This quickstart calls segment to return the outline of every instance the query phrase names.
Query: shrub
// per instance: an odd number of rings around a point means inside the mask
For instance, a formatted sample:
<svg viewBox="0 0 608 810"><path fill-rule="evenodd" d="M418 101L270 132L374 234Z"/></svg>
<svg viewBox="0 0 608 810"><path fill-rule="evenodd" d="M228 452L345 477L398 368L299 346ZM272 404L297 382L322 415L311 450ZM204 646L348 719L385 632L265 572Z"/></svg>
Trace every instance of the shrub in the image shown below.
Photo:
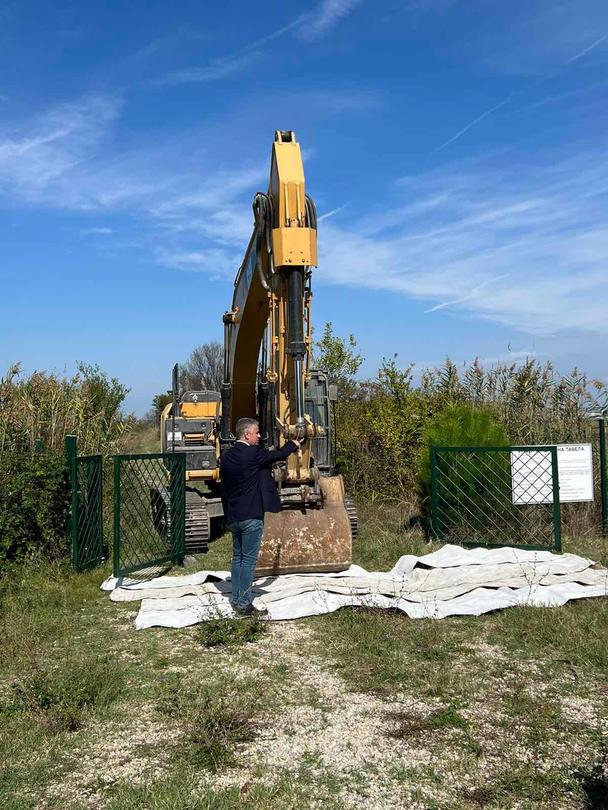
<svg viewBox="0 0 608 810"><path fill-rule="evenodd" d="M202 622L197 631L197 639L204 647L227 646L232 646L256 641L267 632L268 625L265 620L257 618L246 621L235 619L220 618Z"/></svg>
<svg viewBox="0 0 608 810"><path fill-rule="evenodd" d="M62 455L52 451L21 454L16 451L0 455L0 569L5 561L34 556L44 553L56 558L68 549L67 532L67 523L69 508L69 487L66 464Z"/></svg>
<svg viewBox="0 0 608 810"><path fill-rule="evenodd" d="M78 435L80 454L116 452L123 434L133 426L133 419L122 414L121 407L129 390L116 379L109 377L96 366L80 364L78 373L71 377L60 377L54 373L36 372L22 379L19 365L14 365L0 381L0 456L12 451L32 452L38 439L44 447L62 452L65 434Z"/></svg>
<svg viewBox="0 0 608 810"><path fill-rule="evenodd" d="M448 406L433 417L427 425L423 435L423 446L419 458L419 480L423 497L430 496L431 480L431 472L429 450L431 446L443 447L458 446L462 447L473 446L487 447L492 446L505 446L509 444L508 438L504 428L489 410L471 405L454 403Z"/></svg>
<svg viewBox="0 0 608 810"><path fill-rule="evenodd" d="M506 429L513 444L548 444L556 442L579 442L594 431L587 416L588 411L605 410L608 406L608 388L605 382L590 378L577 369L564 376L557 373L551 363L540 364L532 358L527 358L521 365L500 363L486 370L478 360L464 367L461 373L448 358L442 367L423 372L420 389L422 394L432 400L439 409L456 402L467 403L480 407L489 407Z"/></svg>
<svg viewBox="0 0 608 810"><path fill-rule="evenodd" d="M430 411L431 403L412 387L411 368L399 369L394 359L383 361L375 380L364 382L341 391L342 396L337 405L337 469L344 475L350 492L357 497L362 497L375 503L394 501L414 507L417 499L416 464L423 430Z"/></svg>
<svg viewBox="0 0 608 810"><path fill-rule="evenodd" d="M259 691L252 692L246 685L236 682L217 684L206 684L186 685L180 677L167 679L159 684L159 694L158 711L181 722L185 733L180 743L179 754L180 761L187 757L193 765L215 772L220 768L235 765L234 751L236 744L253 739L253 728L255 715L259 711L261 696Z"/></svg>
<svg viewBox="0 0 608 810"><path fill-rule="evenodd" d="M489 503L496 509L503 503L510 503L510 460L508 454L491 454L480 465L479 458L464 454L450 456L449 462L443 471L442 502L443 512L452 520L460 519L463 507L475 523L476 516L487 513ZM422 515L428 529L430 522L431 490L431 467L429 451L430 446L445 447L501 447L509 444L505 430L489 410L466 404L451 404L434 416L428 424L424 433L424 442L419 458L418 468ZM468 518L465 522L465 534L471 531ZM472 539L466 535L463 540Z"/></svg>
<svg viewBox="0 0 608 810"><path fill-rule="evenodd" d="M60 377L54 373L36 372L23 379L18 365L12 367L4 378L0 378L0 569L5 561L45 553L56 557L67 551L66 526L69 504L69 496L64 458L64 438L66 434L76 434L79 454L120 452L134 423L133 419L124 415L121 410L128 389L115 378L110 378L96 366L80 364L77 374L71 377ZM43 452L36 451L39 444L44 448Z"/></svg>

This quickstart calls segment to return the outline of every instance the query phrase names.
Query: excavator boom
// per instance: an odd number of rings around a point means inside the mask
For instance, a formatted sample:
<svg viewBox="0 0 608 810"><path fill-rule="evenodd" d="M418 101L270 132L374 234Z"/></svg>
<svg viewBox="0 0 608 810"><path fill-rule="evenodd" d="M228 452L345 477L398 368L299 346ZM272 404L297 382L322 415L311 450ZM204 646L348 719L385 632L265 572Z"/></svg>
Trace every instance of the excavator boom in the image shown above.
<svg viewBox="0 0 608 810"><path fill-rule="evenodd" d="M257 569L258 574L319 570L342 570L350 565L353 521L346 508L342 477L327 474L330 469L322 469L315 448L329 447L328 424L322 426L317 418L319 401L307 400L307 392L326 378L311 368L312 333L311 318L312 291L311 287L312 267L317 266L317 221L314 203L307 195L300 147L293 132L276 131L273 145L268 192L254 197L255 227L235 282L232 307L224 316L224 381L221 394L222 411L220 443L222 448L233 444L237 419L258 414L262 439L271 447L279 447L293 437L304 441L300 450L274 471L284 509L277 515L266 515L265 531Z"/></svg>

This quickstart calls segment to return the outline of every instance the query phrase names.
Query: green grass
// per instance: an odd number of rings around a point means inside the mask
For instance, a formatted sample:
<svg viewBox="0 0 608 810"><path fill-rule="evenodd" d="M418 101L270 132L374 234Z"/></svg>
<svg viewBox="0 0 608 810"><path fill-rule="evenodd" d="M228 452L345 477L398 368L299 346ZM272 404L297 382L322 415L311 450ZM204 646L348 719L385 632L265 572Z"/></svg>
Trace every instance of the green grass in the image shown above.
<svg viewBox="0 0 608 810"><path fill-rule="evenodd" d="M209 549L208 553L197 557L198 567L202 569L217 570L229 570L232 552L232 542L230 533L228 531L209 544Z"/></svg>
<svg viewBox="0 0 608 810"><path fill-rule="evenodd" d="M57 810L88 807L163 810L202 808L306 808L316 801L329 808L346 806L340 797L346 776L336 772L313 747L302 757L269 770L262 759L254 765L243 791L220 781L223 773L237 773L262 726L280 725L283 714L293 709L317 712L323 725L332 721L334 702L310 683L300 683L293 658L285 657L276 625L222 619L179 631L157 628L136 632L132 626L138 603L113 603L98 588L108 568L76 575L57 563L13 568L0 584L0 807L16 810L44 805ZM367 789L383 778L394 784L396 806L453 807L601 807L606 795L606 725L608 718L608 601L594 598L553 609L516 608L482 616L413 621L398 612L348 609L298 622L291 629L301 663L311 655L344 683L344 688L379 702L387 746L412 752L383 768L371 761L347 779L365 807ZM371 570L389 569L402 554L430 551L420 535L406 530L398 512L363 509L354 560ZM227 569L230 556L230 537L224 536L196 561L199 568ZM606 559L606 542L586 540L565 547L598 559ZM295 742L307 729L304 722L293 731ZM577 700L590 715L572 712Z"/></svg>
<svg viewBox="0 0 608 810"><path fill-rule="evenodd" d="M414 735L450 728L468 730L470 724L454 706L447 707L436 710L425 716L406 710L397 711L389 715L394 722L398 725L390 734L397 739L410 738Z"/></svg>
<svg viewBox="0 0 608 810"><path fill-rule="evenodd" d="M364 503L357 506L359 525L358 535L353 545L353 562L371 571L385 571L391 569L402 555L406 553L420 555L426 554L440 547L439 543L427 543L422 530L414 531L408 529L404 515L395 507L375 507Z"/></svg>
<svg viewBox="0 0 608 810"><path fill-rule="evenodd" d="M307 781L301 770L295 775L284 773L271 785L257 783L247 784L242 788L214 789L198 784L196 772L180 767L170 778L139 786L123 782L113 787L106 808L112 810L232 810L270 810L302 810L307 807L318 806L319 796L316 786ZM322 806L328 810L343 808L343 804L330 796L324 798Z"/></svg>
<svg viewBox="0 0 608 810"><path fill-rule="evenodd" d="M33 662L31 671L26 673L23 678L12 681L10 687L14 696L0 710L3 714L14 715L29 716L42 723L52 731L76 731L95 710L109 706L118 698L123 687L124 675L122 667L114 660L106 656L90 657L69 653L56 660L52 658L41 663Z"/></svg>
<svg viewBox="0 0 608 810"><path fill-rule="evenodd" d="M275 697L290 677L289 666L270 657L260 660L254 648L267 629L263 622L224 620L180 631L157 628L141 632L134 631L133 620L140 606L136 603L112 603L98 587L110 570L102 569L76 575L63 565L39 564L10 571L2 580L0 592L0 631L4 643L0 647L0 808L36 808L44 797L49 808L86 807L85 796L96 792L103 806L135 806L143 795L152 807L234 807L235 791L194 790L190 787L202 772L212 773L237 764L239 747L252 737L260 710L268 714L282 710ZM126 763L137 761L137 775L148 773L149 789L107 779L103 764L111 756L112 740L122 740L117 756ZM274 790L252 785L251 796L244 799L246 807L261 807ZM286 808L299 791L283 779L278 796ZM91 760L92 775L81 785L77 775L83 767L83 754ZM180 787L169 775L179 769L188 783ZM240 677L235 678L230 658L237 655ZM83 792L82 804L64 797ZM97 785L90 782L99 768ZM242 673L255 672L255 679Z"/></svg>

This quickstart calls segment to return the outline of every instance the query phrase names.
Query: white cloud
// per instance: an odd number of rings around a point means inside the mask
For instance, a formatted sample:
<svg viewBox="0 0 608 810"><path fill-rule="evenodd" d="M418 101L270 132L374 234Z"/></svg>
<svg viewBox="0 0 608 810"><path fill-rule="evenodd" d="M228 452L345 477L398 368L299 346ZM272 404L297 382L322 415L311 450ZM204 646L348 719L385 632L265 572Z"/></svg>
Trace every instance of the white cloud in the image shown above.
<svg viewBox="0 0 608 810"><path fill-rule="evenodd" d="M206 250L172 250L161 249L156 253L156 261L167 268L193 272L202 272L213 278L229 279L234 278L242 257L237 253L230 253L219 248L210 248Z"/></svg>
<svg viewBox="0 0 608 810"><path fill-rule="evenodd" d="M334 216L344 209L347 206L343 205L331 210L319 216L318 217L318 222L325 220Z"/></svg>
<svg viewBox="0 0 608 810"><path fill-rule="evenodd" d="M181 137L171 135L161 142L148 135L145 142L122 148L112 142L112 131L120 110L120 100L103 97L89 97L76 102L51 107L36 118L26 120L0 131L0 194L14 201L60 208L87 210L117 210L148 215L157 219L178 222L204 212L217 211L241 194L263 183L267 177L267 165L243 165L225 168L192 146L191 141L200 141L200 135L189 133Z"/></svg>
<svg viewBox="0 0 608 810"><path fill-rule="evenodd" d="M106 96L91 96L76 102L55 106L36 118L22 122L15 132L6 127L0 131L0 189L29 201L36 202L44 198L48 189L61 183L62 179L95 155L101 142L108 134L119 113L121 104L120 99Z"/></svg>
<svg viewBox="0 0 608 810"><path fill-rule="evenodd" d="M320 266L316 281L396 292L433 304L427 310L431 318L441 318L447 309L500 323L532 334L547 335L574 328L608 334L606 268L608 264L608 164L604 153L589 153L550 164L462 166L408 178L397 187L397 195L409 197L344 227L328 221L320 235Z"/></svg>
<svg viewBox="0 0 608 810"><path fill-rule="evenodd" d="M251 194L267 183L268 163L223 166L219 160L192 145L200 143L200 133L190 133L157 141L148 136L149 143L132 145L127 149L117 147L112 139L114 125L120 109L120 101L95 97L53 107L34 118L14 125L10 131L0 132L0 197L14 204L97 213L120 213L138 221L138 241L151 250L159 263L177 269L203 271L215 276L234 276L252 229ZM104 244L111 246L113 230L109 227L92 225L80 230L80 236L105 236Z"/></svg>
<svg viewBox="0 0 608 810"><path fill-rule="evenodd" d="M489 108L477 116L463 127L451 137L440 145L433 151L440 151L450 145L484 119L508 104L513 99L513 93L510 93L498 103Z"/></svg>
<svg viewBox="0 0 608 810"><path fill-rule="evenodd" d="M594 50L608 39L608 31L600 37L596 39L580 51L573 56L566 60L565 65L569 65L578 60L582 58Z"/></svg>
<svg viewBox="0 0 608 810"><path fill-rule="evenodd" d="M449 301L444 301L424 311L427 313L431 313L469 301L479 295L480 292L490 285L508 276L506 273L495 278L491 278L476 285L471 291L460 297Z"/></svg>
<svg viewBox="0 0 608 810"><path fill-rule="evenodd" d="M109 235L115 232L112 228L100 226L95 226L81 229L80 234L83 235Z"/></svg>
<svg viewBox="0 0 608 810"><path fill-rule="evenodd" d="M174 71L154 83L161 86L212 81L227 78L247 67L260 56L260 52L247 48L243 52L214 59L206 65L192 67Z"/></svg>
<svg viewBox="0 0 608 810"><path fill-rule="evenodd" d="M299 37L306 40L315 40L321 37L334 27L360 4L362 0L321 0L315 8L308 14L304 18L298 28L297 32Z"/></svg>
<svg viewBox="0 0 608 810"><path fill-rule="evenodd" d="M377 192L378 205L357 215L358 206L349 202L349 217L342 220L329 211L319 232L320 265L315 282L378 289L420 300L431 320L455 311L542 335L575 329L607 333L608 287L605 280L608 261L608 163L605 152L580 152L575 158L561 159L544 154L534 162L518 163L515 154L507 151L453 166L400 179ZM201 140L197 132L181 141L172 136L147 148L133 143L126 152L113 147L110 158L105 153L120 106L120 101L92 98L61 106L0 134L0 195L13 202L82 211L123 213L138 220L145 245L165 267L205 272L218 277L233 277L252 228L251 194L266 183L267 161L223 167L216 154L205 154L191 147ZM92 224L88 233L106 231Z"/></svg>
<svg viewBox="0 0 608 810"><path fill-rule="evenodd" d="M298 15L286 24L238 50L213 59L203 65L190 67L170 72L165 76L153 82L154 85L160 86L213 81L224 79L242 71L263 55L265 46L292 32L300 39L310 41L319 39L333 28L362 2L362 0L321 0L312 10Z"/></svg>
<svg viewBox="0 0 608 810"><path fill-rule="evenodd" d="M578 61L585 57L590 58L605 58L608 53L608 42L604 36L608 28L608 6L604 0L578 0L574 2L549 2L545 0L531 0L524 14L513 14L510 5L501 6L494 18L496 32L479 45L486 54L487 63L505 72L517 75L542 75Z"/></svg>

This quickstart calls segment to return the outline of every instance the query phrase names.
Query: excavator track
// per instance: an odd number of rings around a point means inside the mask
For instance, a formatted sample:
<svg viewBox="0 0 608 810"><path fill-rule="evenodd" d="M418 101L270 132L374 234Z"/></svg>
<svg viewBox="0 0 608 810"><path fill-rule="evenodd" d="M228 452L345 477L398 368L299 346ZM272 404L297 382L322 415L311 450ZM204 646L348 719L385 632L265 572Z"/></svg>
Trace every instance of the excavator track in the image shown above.
<svg viewBox="0 0 608 810"><path fill-rule="evenodd" d="M211 539L211 518L204 499L197 497L193 501L186 496L185 515L185 551L189 554L196 554L207 553L209 543ZM168 541L171 535L171 521L170 498L168 490L164 487L150 488L150 512L156 531Z"/></svg>
<svg viewBox="0 0 608 810"><path fill-rule="evenodd" d="M185 548L187 553L192 554L196 554L207 553L211 535L211 519L206 505L202 501L198 503L186 503L185 524Z"/></svg>
<svg viewBox="0 0 608 810"><path fill-rule="evenodd" d="M358 532L358 519L356 506L352 499L347 495L344 499L344 503L348 516L351 528L352 539L353 541L356 539Z"/></svg>

